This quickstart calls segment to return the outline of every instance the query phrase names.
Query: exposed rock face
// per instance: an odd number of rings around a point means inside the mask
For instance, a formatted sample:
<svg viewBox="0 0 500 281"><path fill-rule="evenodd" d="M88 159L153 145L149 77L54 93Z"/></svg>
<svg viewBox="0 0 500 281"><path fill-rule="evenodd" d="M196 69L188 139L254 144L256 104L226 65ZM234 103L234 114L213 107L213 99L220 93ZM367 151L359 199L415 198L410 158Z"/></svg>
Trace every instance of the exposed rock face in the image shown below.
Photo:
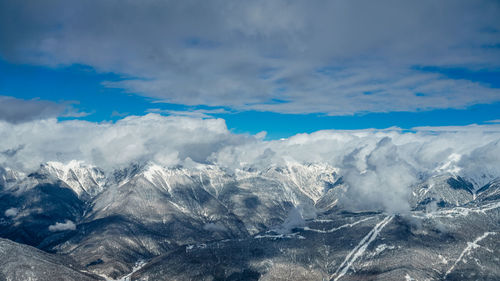
<svg viewBox="0 0 500 281"><path fill-rule="evenodd" d="M0 168L0 236L35 248L0 239L0 260L9 262L0 263L0 280L93 280L100 277L115 278L127 277L131 280L361 280L500 280L499 259L500 239L500 186L498 178L483 186L478 186L459 176L445 173L425 179L412 187L408 201L412 209L406 213L386 214L379 211L349 212L339 203L349 187L343 182L340 170L325 164L299 164L269 167L262 170L243 170L229 171L210 165L191 167L166 168L153 164L135 165L106 174L98 168L74 160L66 165L52 162L42 165L39 170L28 175ZM26 275L15 275L18 269L27 266L31 268Z"/></svg>

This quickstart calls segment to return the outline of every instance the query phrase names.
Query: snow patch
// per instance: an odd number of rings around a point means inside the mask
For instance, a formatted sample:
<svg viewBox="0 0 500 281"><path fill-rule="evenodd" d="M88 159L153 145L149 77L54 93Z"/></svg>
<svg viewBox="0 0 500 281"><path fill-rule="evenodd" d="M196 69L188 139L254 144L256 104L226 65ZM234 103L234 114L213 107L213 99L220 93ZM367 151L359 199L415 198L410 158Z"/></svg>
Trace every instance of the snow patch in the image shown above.
<svg viewBox="0 0 500 281"><path fill-rule="evenodd" d="M447 264L448 262L446 258L441 255L438 255L438 257L442 260L440 261L444 264Z"/></svg>
<svg viewBox="0 0 500 281"><path fill-rule="evenodd" d="M385 244L380 244L380 246L379 244L372 255L373 256L375 256L379 254L385 250L387 249L392 250L390 249L395 249L395 246L389 245L389 246Z"/></svg>
<svg viewBox="0 0 500 281"><path fill-rule="evenodd" d="M406 274L405 277L405 281L414 281L417 279L412 278L409 274Z"/></svg>
<svg viewBox="0 0 500 281"><path fill-rule="evenodd" d="M137 261L131 272L124 276L118 279L114 279L106 278L106 281L131 281L131 276L136 272L142 268L146 265L146 262L141 260L139 261Z"/></svg>

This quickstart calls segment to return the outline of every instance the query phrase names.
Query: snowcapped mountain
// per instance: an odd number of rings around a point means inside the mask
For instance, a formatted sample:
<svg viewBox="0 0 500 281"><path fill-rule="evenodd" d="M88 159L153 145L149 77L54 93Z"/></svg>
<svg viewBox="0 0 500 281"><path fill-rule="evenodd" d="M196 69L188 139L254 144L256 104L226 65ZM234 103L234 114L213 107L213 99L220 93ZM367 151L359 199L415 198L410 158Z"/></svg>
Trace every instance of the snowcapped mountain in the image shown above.
<svg viewBox="0 0 500 281"><path fill-rule="evenodd" d="M20 192L26 191L40 184L53 183L59 182L61 185L70 189L79 197L83 199L89 199L102 191L106 183L106 178L101 170L93 166L84 164L83 162L74 160L65 164L58 162L48 162L40 165L39 169L31 173L27 174L10 169L0 167L0 186L6 189L14 189Z"/></svg>
<svg viewBox="0 0 500 281"><path fill-rule="evenodd" d="M406 213L392 214L378 210L359 212L345 210L345 204L339 204L352 186L344 182L341 170L328 164L316 163L273 165L263 169L226 169L215 165L199 164L183 167L164 167L154 163L132 164L127 167L107 172L79 161L44 163L37 171L27 174L0 167L0 236L53 253L49 255L24 245L23 254L37 256L40 263L34 267L46 268L48 263L59 271L70 270L76 276L82 273L83 278L119 278L127 275L132 280L307 280L349 280L363 278L371 280L449 280L473 277L477 280L494 280L500 277L498 266L500 228L498 224L500 203L498 178L478 188L468 177L444 169L410 187L408 201L412 209ZM10 257L12 265L0 267L0 276L12 276L14 267L37 262ZM51 275L42 272L32 274L33 280L50 280ZM22 247L1 239L0 247ZM66 258L74 261L74 266L61 262ZM143 267L136 267L140 260Z"/></svg>
<svg viewBox="0 0 500 281"><path fill-rule="evenodd" d="M48 162L41 166L39 173L51 176L65 183L80 197L92 197L103 191L104 186L106 182L106 179L103 172L97 168L83 163L84 162L73 160L66 164L58 162Z"/></svg>

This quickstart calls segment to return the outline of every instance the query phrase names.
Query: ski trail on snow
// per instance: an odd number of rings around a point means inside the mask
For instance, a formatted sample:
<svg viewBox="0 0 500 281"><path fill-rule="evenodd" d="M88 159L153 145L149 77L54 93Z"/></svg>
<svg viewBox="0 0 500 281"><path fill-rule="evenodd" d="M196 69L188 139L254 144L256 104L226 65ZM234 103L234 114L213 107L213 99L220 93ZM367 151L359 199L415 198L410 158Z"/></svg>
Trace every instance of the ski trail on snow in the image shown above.
<svg viewBox="0 0 500 281"><path fill-rule="evenodd" d="M494 235L497 233L495 232L486 232L481 236L477 237L473 242L467 242L467 246L466 247L461 253L457 260L455 262L448 270L445 274L444 278L445 280L448 275L448 274L452 272L456 265L462 260L464 256L468 254L474 249L480 247L477 243L484 239L485 238L490 235Z"/></svg>
<svg viewBox="0 0 500 281"><path fill-rule="evenodd" d="M359 243L346 257L342 264L339 267L335 273L330 276L330 280L336 281L346 274L349 269L356 260L361 256L362 256L369 244L374 241L383 228L395 217L391 215L386 217L373 228Z"/></svg>
<svg viewBox="0 0 500 281"><path fill-rule="evenodd" d="M303 227L304 232L305 231L308 231L320 233L331 233L344 228L351 227L352 227L358 224L374 218L376 217L370 217L356 221L352 223L342 225L328 230L325 230L315 229L307 227Z"/></svg>

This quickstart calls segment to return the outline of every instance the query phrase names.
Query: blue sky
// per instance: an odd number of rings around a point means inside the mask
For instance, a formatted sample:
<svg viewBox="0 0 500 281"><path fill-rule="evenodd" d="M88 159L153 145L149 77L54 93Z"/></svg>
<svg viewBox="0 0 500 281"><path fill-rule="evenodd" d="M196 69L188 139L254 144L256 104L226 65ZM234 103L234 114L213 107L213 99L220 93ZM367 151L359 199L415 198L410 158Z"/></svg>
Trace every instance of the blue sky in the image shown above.
<svg viewBox="0 0 500 281"><path fill-rule="evenodd" d="M150 109L155 108L167 110L191 110L208 107L189 107L181 105L162 103L154 103L153 99L134 94L126 93L120 89L109 88L102 85L103 81L117 81L121 79L119 75L111 73L99 74L90 67L79 65L54 68L21 64L14 64L4 61L0 61L0 95L13 96L22 99L40 99L58 102L74 102L74 106L81 112L90 113L86 116L77 118L71 117L61 117L60 120L73 119L79 119L97 122L108 121L114 121L128 115L142 115L148 113ZM285 114L269 112L251 111L233 112L226 114L213 114L212 116L225 119L228 127L237 133L248 133L255 134L266 130L268 139L273 139L287 137L299 133L310 133L318 130L329 129L347 129L386 128L394 126L407 129L419 126L456 126L474 124L488 124L488 121L500 119L500 102L495 103L474 105L463 109L445 109L411 112L365 113L343 116L328 116L324 114ZM500 88L499 71L482 71L472 72L456 69L452 70L432 69L428 71L436 71L466 79L488 84L492 87Z"/></svg>
<svg viewBox="0 0 500 281"><path fill-rule="evenodd" d="M500 7L497 1L443 1L439 3L359 3L256 1L229 6L223 0L199 5L195 2L123 4L110 1L86 3L74 1L55 1L47 5L17 3L2 0L0 9L0 118L14 123L41 118L78 119L96 122L114 121L129 115L143 115L150 112L206 118L217 117L225 119L228 127L236 133L257 133L266 130L268 139L287 137L299 133L328 129L354 129L399 127L407 129L418 126L450 126L487 123L500 118L500 21L497 17Z"/></svg>

